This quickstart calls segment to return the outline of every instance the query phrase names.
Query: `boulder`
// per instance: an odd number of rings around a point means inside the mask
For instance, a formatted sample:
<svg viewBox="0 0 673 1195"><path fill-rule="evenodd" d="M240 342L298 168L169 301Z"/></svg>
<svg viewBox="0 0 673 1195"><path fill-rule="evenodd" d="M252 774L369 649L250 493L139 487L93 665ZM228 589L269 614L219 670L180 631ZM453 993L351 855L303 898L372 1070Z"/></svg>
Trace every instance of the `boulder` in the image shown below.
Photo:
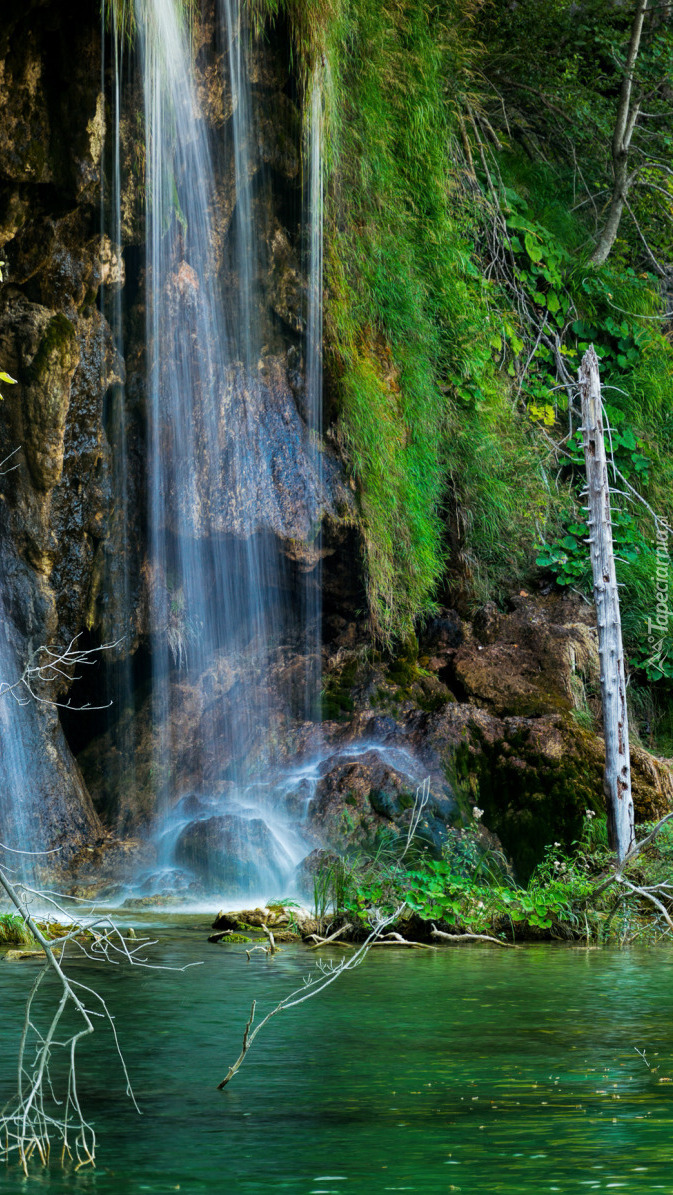
<svg viewBox="0 0 673 1195"><path fill-rule="evenodd" d="M408 758L409 771L404 770L403 753L374 748L366 752L349 755L345 750L329 758L320 766L321 776L308 812L308 822L311 829L325 845L342 850L360 845L374 847L379 832L386 826L396 838L404 839L409 833L414 806L425 776L412 759ZM435 781L429 792L415 832L415 839L439 858L448 830L459 816L457 804L449 788Z"/></svg>
<svg viewBox="0 0 673 1195"><path fill-rule="evenodd" d="M183 829L177 840L175 851L176 864L189 868L208 885L225 888L232 891L250 892L258 889L261 877L269 883L274 875L279 878L287 868L288 862L280 845L263 819L259 817L247 818L234 813L224 813L191 823Z"/></svg>

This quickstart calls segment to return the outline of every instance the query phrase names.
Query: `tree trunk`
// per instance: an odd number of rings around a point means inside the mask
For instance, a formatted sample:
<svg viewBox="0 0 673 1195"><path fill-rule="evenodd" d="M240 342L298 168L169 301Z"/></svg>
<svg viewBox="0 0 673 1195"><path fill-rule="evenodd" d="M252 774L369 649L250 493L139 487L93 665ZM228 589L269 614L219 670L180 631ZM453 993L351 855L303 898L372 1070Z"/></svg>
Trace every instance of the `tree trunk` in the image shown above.
<svg viewBox="0 0 673 1195"><path fill-rule="evenodd" d="M629 719L626 710L626 683L624 671L624 649L622 643L622 621L619 617L619 598L612 545L612 524L610 512L610 487L608 483L598 361L593 346L584 354L578 375L582 405L582 431L587 469L589 543L591 547L600 670L600 685L605 742L605 776L604 781L608 840L621 861L634 843L634 800L631 796L631 768L629 754Z"/></svg>
<svg viewBox="0 0 673 1195"><path fill-rule="evenodd" d="M616 238L632 181L628 173L628 160L631 141L640 110L640 104L633 101L633 84L635 68L640 46L645 15L650 0L638 0L630 37L624 76L622 82L612 142L612 158L614 182L612 196L606 222L591 260L594 265L602 265L607 258Z"/></svg>
<svg viewBox="0 0 673 1195"><path fill-rule="evenodd" d="M607 811L609 843L621 861L632 846L634 839L634 812L631 788L629 742L625 675L618 591L616 579L612 535L608 472L604 440L602 402L598 360L592 345L584 355L578 374L582 407L582 427L588 490L588 519L598 632L605 749L604 785Z"/></svg>

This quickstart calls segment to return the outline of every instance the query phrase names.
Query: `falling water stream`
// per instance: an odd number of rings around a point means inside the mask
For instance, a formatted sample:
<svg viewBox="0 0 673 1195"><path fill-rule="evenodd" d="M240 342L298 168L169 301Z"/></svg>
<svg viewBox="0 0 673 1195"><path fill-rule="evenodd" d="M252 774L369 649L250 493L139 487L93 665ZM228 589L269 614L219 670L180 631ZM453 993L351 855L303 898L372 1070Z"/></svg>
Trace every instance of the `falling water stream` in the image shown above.
<svg viewBox="0 0 673 1195"><path fill-rule="evenodd" d="M257 137L246 55L248 36L239 0L220 0L218 7L223 92L232 114L216 144L202 112L190 36L179 0L134 0L143 89L146 166L146 258L145 267L148 535L154 759L159 865L169 877L176 866L240 893L281 887L310 847L302 836L295 803L287 800L288 782L275 757L289 704L308 718L315 710L320 688L320 583L315 559L292 590L280 541L288 533L281 495L298 456L310 464L303 513L307 541L316 539L321 519L322 291L322 98L318 75L312 80L306 114L307 186L304 191L307 294L305 350L306 408L303 419L280 391L263 360L261 259L264 236L255 202ZM119 129L121 52L117 43L113 52L114 125L112 239L121 242ZM121 389L115 429L117 481L128 472ZM303 677L284 680L278 660L287 642L304 657ZM177 757L190 758L190 783L186 785L174 763ZM280 434L288 450L280 460L270 447ZM227 212L227 179L233 178L233 211ZM121 355L121 313L115 311L116 341Z"/></svg>
<svg viewBox="0 0 673 1195"><path fill-rule="evenodd" d="M26 760L39 758L38 752L40 732L35 709L14 686L22 675L18 654L11 638L11 623L7 616L4 602L0 593L0 740L2 747L0 754L0 819L3 829L4 844L12 850L21 848L30 849L36 845L35 811L30 791L26 791Z"/></svg>

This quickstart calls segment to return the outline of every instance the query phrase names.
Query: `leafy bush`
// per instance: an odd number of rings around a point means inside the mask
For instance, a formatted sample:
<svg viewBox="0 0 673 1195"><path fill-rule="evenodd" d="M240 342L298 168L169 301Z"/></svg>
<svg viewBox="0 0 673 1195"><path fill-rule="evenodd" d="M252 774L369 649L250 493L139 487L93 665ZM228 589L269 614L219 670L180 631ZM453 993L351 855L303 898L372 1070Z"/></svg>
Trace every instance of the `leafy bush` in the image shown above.
<svg viewBox="0 0 673 1195"><path fill-rule="evenodd" d="M586 811L581 838L567 850L558 842L549 845L525 887L516 883L502 854L485 847L475 826L452 832L441 860L417 850L412 859L391 835L383 835L373 855L358 854L331 861L316 879L316 889L321 895L321 916L330 910L366 931L375 913L390 915L402 905L401 928L413 916L429 927L434 923L459 933L490 934L509 940L527 936L580 937L600 941L660 935L666 928L637 894L600 883L614 862L607 846L606 817ZM641 883L657 883L669 878L673 852L673 827L665 826L657 840L630 866L630 874ZM642 826L643 836L652 827Z"/></svg>

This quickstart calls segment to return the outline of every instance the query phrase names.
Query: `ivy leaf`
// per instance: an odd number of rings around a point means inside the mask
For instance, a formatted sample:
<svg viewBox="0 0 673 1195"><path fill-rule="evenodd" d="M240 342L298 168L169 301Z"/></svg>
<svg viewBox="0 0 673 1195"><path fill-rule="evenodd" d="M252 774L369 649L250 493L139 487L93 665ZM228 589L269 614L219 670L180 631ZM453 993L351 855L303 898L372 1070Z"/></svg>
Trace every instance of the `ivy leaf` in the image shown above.
<svg viewBox="0 0 673 1195"><path fill-rule="evenodd" d="M525 247L529 257L532 261L536 263L541 261L543 257L543 249L536 241L530 233L526 233L524 239Z"/></svg>

